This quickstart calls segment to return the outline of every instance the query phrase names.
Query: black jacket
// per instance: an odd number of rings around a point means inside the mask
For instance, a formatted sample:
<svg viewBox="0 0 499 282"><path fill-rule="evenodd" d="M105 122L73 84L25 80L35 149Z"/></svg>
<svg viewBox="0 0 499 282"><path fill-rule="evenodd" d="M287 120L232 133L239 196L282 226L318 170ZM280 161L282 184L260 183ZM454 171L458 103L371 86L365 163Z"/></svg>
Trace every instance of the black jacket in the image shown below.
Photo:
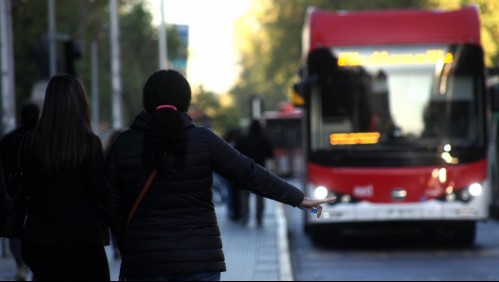
<svg viewBox="0 0 499 282"><path fill-rule="evenodd" d="M18 156L19 146L23 137L30 129L20 126L3 136L0 142L0 153L2 160L3 170L5 183L10 197L14 197L18 191L14 190L17 188L9 182L11 182L13 178L13 174L17 171Z"/></svg>
<svg viewBox="0 0 499 282"><path fill-rule="evenodd" d="M23 172L23 184L19 193L13 200L12 213L8 221L7 229L9 237L18 237L24 242L34 244L62 246L81 245L109 245L109 229L105 224L97 202L97 196L104 159L102 145L95 150L94 158L85 163L63 172L58 175L49 175L42 172L40 163L30 151L23 152L21 157ZM91 135L95 142L101 143L100 139L95 135ZM26 222L23 227L24 217L26 216Z"/></svg>
<svg viewBox="0 0 499 282"><path fill-rule="evenodd" d="M0 161L0 236L2 236L4 227L7 220L7 219L11 204L11 201L9 196L7 192L6 186L4 182L4 178L3 173L2 164Z"/></svg>
<svg viewBox="0 0 499 282"><path fill-rule="evenodd" d="M219 228L212 198L212 183L214 171L229 179L240 182L257 194L294 206L299 205L305 196L302 191L276 176L237 151L208 128L195 126L188 115L184 113L184 121L187 128L187 144L185 164L182 169L177 168L174 159L166 159L167 173L159 172L145 196L129 226L125 232L125 221L132 206L150 173L144 166L142 158L143 148L143 140L150 118L146 113L142 112L135 119L130 129L122 133L114 143L106 160L103 176L103 206L109 218L112 231L117 236L122 257L122 274L140 277L170 274L204 272L225 272L225 265Z"/></svg>
<svg viewBox="0 0 499 282"><path fill-rule="evenodd" d="M15 129L3 136L0 142L0 153L2 164L2 193L5 189L6 195L1 195L0 198L1 205L0 216L0 229L3 229L7 220L7 215L5 209L8 205L10 208L11 201L15 196L18 191L16 189L16 183L14 183L14 175L17 170L17 165L18 147L23 136L26 132L30 131L30 128L19 126Z"/></svg>
<svg viewBox="0 0 499 282"><path fill-rule="evenodd" d="M240 139L236 144L235 148L242 153L252 159L257 163L265 167L265 163L266 159L270 159L274 157L272 145L270 141L265 135L261 134L250 134Z"/></svg>

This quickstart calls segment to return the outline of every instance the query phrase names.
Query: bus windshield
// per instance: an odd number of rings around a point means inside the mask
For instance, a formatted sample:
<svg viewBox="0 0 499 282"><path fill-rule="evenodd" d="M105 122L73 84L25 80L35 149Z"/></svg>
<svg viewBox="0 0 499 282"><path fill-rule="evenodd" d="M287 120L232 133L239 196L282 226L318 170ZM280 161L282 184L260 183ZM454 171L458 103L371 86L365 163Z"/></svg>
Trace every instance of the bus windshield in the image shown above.
<svg viewBox="0 0 499 282"><path fill-rule="evenodd" d="M309 148L311 152L329 150L359 150L374 151L399 150L404 151L417 149L432 150L446 146L457 148L467 148L485 145L485 121L483 63L483 54L481 48L473 45L419 45L417 46L386 46L327 48L314 51L308 56L308 75L311 87L309 93Z"/></svg>

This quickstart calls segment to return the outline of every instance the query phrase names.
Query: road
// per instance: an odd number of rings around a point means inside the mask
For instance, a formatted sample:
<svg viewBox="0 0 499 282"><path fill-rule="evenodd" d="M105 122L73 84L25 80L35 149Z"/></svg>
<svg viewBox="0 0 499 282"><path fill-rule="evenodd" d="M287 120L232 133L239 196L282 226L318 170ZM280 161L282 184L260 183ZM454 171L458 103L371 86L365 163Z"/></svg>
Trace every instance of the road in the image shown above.
<svg viewBox="0 0 499 282"><path fill-rule="evenodd" d="M304 232L302 227L303 215L288 207L286 211L292 265L295 281L329 281L333 280L346 281L430 281L499 281L499 223L492 220L478 224L477 238L474 245L470 247L460 247L427 241L415 232L400 232L396 234L377 233L367 234L361 232L344 236L338 243L315 245Z"/></svg>

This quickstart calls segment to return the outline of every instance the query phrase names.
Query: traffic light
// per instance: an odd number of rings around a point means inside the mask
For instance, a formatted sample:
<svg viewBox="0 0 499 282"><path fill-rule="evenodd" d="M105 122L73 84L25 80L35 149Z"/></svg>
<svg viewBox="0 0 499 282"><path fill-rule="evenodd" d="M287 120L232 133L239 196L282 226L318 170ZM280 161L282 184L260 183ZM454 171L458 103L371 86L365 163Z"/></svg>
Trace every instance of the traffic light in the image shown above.
<svg viewBox="0 0 499 282"><path fill-rule="evenodd" d="M75 60L80 58L81 56L81 49L78 43L71 39L64 41L63 42L64 55L63 58L63 72L71 74L76 76L75 61Z"/></svg>
<svg viewBox="0 0 499 282"><path fill-rule="evenodd" d="M40 78L48 80L50 76L49 63L49 49L48 36L45 34L43 34L36 43L31 46L30 55L36 64L38 69Z"/></svg>

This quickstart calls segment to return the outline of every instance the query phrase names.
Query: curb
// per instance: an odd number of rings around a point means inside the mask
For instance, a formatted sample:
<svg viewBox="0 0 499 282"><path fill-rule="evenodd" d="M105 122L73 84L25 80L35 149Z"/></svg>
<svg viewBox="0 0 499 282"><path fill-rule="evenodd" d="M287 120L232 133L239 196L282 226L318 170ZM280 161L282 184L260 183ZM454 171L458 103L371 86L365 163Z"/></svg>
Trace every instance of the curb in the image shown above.
<svg viewBox="0 0 499 282"><path fill-rule="evenodd" d="M284 205L281 203L277 203L276 212L277 232L276 232L279 255L280 273L280 281L294 281L292 269L289 249L289 245L287 233L287 223L284 210Z"/></svg>

